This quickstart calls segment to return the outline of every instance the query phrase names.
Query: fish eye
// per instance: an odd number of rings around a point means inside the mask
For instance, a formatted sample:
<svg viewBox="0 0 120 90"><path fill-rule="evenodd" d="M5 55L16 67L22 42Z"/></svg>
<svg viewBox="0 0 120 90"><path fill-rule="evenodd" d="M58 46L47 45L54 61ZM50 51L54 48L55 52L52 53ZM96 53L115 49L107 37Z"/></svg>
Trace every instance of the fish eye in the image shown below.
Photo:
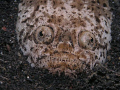
<svg viewBox="0 0 120 90"><path fill-rule="evenodd" d="M79 39L78 38L79 41L78 42L80 47L88 49L93 49L93 48L95 45L95 37L94 36L91 32L85 31L81 32L80 32L78 37Z"/></svg>
<svg viewBox="0 0 120 90"><path fill-rule="evenodd" d="M37 29L35 33L35 39L36 39L38 43L50 44L53 40L53 33L54 35L53 30L51 27L46 26L42 26L38 28Z"/></svg>

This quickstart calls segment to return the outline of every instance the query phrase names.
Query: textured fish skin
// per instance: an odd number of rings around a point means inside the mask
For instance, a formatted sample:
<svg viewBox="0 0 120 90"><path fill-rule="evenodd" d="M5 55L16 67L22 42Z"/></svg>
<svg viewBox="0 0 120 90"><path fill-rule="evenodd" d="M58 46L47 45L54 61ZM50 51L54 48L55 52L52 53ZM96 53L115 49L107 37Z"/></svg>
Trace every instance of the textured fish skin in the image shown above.
<svg viewBox="0 0 120 90"><path fill-rule="evenodd" d="M32 67L38 67L48 69L51 73L59 72L59 73L63 72L67 75L69 75L73 73L80 72L83 70L88 69L92 69L96 63L104 63L106 58L107 51L110 49L111 35L111 31L112 13L111 13L109 5L108 0L23 0L19 5L18 17L16 27L17 38L21 49L24 55L27 55L28 57L27 61L31 64Z"/></svg>

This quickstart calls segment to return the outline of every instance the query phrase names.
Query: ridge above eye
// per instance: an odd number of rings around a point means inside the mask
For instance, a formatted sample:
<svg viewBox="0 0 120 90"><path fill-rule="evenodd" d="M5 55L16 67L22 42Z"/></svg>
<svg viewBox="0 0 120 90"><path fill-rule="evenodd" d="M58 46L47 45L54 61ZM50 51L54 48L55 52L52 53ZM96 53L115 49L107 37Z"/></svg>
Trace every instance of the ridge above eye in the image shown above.
<svg viewBox="0 0 120 90"><path fill-rule="evenodd" d="M95 38L93 34L91 32L87 31L82 31L84 32L80 32L78 37L79 39L78 38L79 41L78 42L80 47L87 49L93 49L93 48L95 45Z"/></svg>
<svg viewBox="0 0 120 90"><path fill-rule="evenodd" d="M53 41L53 39L54 33L52 28L48 26L42 26L38 27L35 33L35 39L36 39L38 43L49 44Z"/></svg>

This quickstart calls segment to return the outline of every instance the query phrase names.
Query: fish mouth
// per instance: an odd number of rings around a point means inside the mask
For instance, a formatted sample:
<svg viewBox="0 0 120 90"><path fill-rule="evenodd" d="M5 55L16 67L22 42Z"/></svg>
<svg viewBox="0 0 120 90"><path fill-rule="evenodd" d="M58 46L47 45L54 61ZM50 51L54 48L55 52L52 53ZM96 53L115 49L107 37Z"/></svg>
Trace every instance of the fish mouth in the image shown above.
<svg viewBox="0 0 120 90"><path fill-rule="evenodd" d="M42 56L39 60L41 64L40 63L40 67L43 67L48 69L53 72L53 71L56 72L56 71L65 72L71 70L71 71L76 70L82 70L86 68L90 62L90 57L91 59L90 55L86 55L88 54L85 55L85 52L84 54L76 55L71 53L65 52L59 52L55 53L49 56L45 55L47 56Z"/></svg>

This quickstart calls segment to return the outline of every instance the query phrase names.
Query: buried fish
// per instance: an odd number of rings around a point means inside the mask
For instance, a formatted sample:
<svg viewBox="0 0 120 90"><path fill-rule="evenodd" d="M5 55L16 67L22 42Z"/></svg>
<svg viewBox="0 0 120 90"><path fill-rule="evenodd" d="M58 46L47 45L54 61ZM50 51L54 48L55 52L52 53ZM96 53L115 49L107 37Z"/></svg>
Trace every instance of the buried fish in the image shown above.
<svg viewBox="0 0 120 90"><path fill-rule="evenodd" d="M110 11L108 0L23 0L19 5L18 17L16 27L17 38L21 49L23 53L23 54L28 56L27 61L30 63L32 67L36 67L48 69L50 72L54 73L58 72L59 73L64 72L66 76L67 75L75 74L82 71L86 69L92 69L95 65L97 63L104 63L106 58L107 51L110 49L111 35L111 30L112 14Z"/></svg>

